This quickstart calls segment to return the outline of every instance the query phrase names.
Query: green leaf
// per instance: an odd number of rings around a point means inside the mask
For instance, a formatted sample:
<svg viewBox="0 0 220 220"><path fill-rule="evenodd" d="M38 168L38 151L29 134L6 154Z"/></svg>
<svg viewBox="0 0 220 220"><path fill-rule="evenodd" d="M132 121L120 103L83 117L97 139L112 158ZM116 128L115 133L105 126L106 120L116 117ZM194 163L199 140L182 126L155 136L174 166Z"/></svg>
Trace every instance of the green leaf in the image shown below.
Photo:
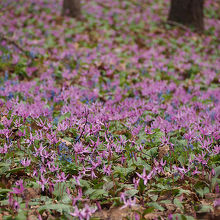
<svg viewBox="0 0 220 220"><path fill-rule="evenodd" d="M1 200L0 202L0 206L4 206L9 204L9 200L7 199L5 200Z"/></svg>
<svg viewBox="0 0 220 220"><path fill-rule="evenodd" d="M180 155L178 158L178 160L183 167L186 163L186 157L185 159L184 155Z"/></svg>
<svg viewBox="0 0 220 220"><path fill-rule="evenodd" d="M11 191L10 189L0 189L0 194L5 194Z"/></svg>
<svg viewBox="0 0 220 220"><path fill-rule="evenodd" d="M143 213L143 216L147 214L151 213L156 209L154 207L150 207L150 208L145 209Z"/></svg>
<svg viewBox="0 0 220 220"><path fill-rule="evenodd" d="M195 219L191 216L185 216L187 215L184 216L186 220L193 220Z"/></svg>
<svg viewBox="0 0 220 220"><path fill-rule="evenodd" d="M181 189L177 189L178 191L177 195L175 196L181 196L183 194L189 195L191 192L188 190Z"/></svg>
<svg viewBox="0 0 220 220"><path fill-rule="evenodd" d="M89 188L90 186L90 185L89 181L81 179L78 181L80 182L80 186L83 187ZM74 181L75 181L75 180L74 179Z"/></svg>
<svg viewBox="0 0 220 220"><path fill-rule="evenodd" d="M168 204L172 204L171 200L164 200L160 201L160 203Z"/></svg>
<svg viewBox="0 0 220 220"><path fill-rule="evenodd" d="M10 169L9 165L7 166L2 166L0 170L0 175L4 174Z"/></svg>
<svg viewBox="0 0 220 220"><path fill-rule="evenodd" d="M150 197L152 201L156 202L158 198L158 195L150 194L149 193L149 197Z"/></svg>
<svg viewBox="0 0 220 220"><path fill-rule="evenodd" d="M67 29L65 31L67 36L68 35L72 35L76 32L75 31L74 29Z"/></svg>
<svg viewBox="0 0 220 220"><path fill-rule="evenodd" d="M151 171L151 166L144 160L139 157L138 156L137 160L132 160L131 158L128 162L128 166L131 166L132 165L140 167L141 166L142 167L143 166L146 170L147 171Z"/></svg>
<svg viewBox="0 0 220 220"><path fill-rule="evenodd" d="M71 198L70 197L66 192L63 196L62 194L61 202L65 203L66 204L70 203L71 202Z"/></svg>
<svg viewBox="0 0 220 220"><path fill-rule="evenodd" d="M59 123L63 121L65 119L70 117L71 115L71 113L69 112L66 113L60 116L58 123L59 121Z"/></svg>
<svg viewBox="0 0 220 220"><path fill-rule="evenodd" d="M18 215L13 219L18 220L22 220L27 218L27 212L22 210L23 209L20 209Z"/></svg>
<svg viewBox="0 0 220 220"><path fill-rule="evenodd" d="M139 191L135 189L130 189L132 190L128 190L124 193L128 196L131 197L137 194Z"/></svg>
<svg viewBox="0 0 220 220"><path fill-rule="evenodd" d="M196 212L201 213L213 212L213 210L212 206L208 205L203 205L199 211Z"/></svg>
<svg viewBox="0 0 220 220"><path fill-rule="evenodd" d="M215 171L215 177L218 177L220 174L220 166L219 166L214 169Z"/></svg>
<svg viewBox="0 0 220 220"><path fill-rule="evenodd" d="M7 163L0 163L0 167L8 167L10 165Z"/></svg>
<svg viewBox="0 0 220 220"><path fill-rule="evenodd" d="M197 193L198 193L201 198L205 197L204 196L204 190L202 188L198 188L196 189L195 189Z"/></svg>
<svg viewBox="0 0 220 220"><path fill-rule="evenodd" d="M104 197L108 196L108 192L106 190L102 189L88 189L85 193L85 194L90 196L90 199L94 200L96 199L100 199Z"/></svg>
<svg viewBox="0 0 220 220"><path fill-rule="evenodd" d="M42 206L38 208L39 213L41 214L46 210L56 210L56 211L61 213L66 212L68 212L69 213L71 209L71 206L66 204L48 204L43 206Z"/></svg>
<svg viewBox="0 0 220 220"><path fill-rule="evenodd" d="M149 205L148 206L152 207L158 210L163 211L165 210L162 206L155 202L151 202L147 204Z"/></svg>
<svg viewBox="0 0 220 220"><path fill-rule="evenodd" d="M119 166L118 166L114 168L114 172L115 174L119 174L121 176L125 177L129 174L136 170L136 168L134 166L126 168Z"/></svg>
<svg viewBox="0 0 220 220"><path fill-rule="evenodd" d="M177 219L184 220L194 220L194 218L190 216L183 215L179 214L174 214L172 217L173 220Z"/></svg>
<svg viewBox="0 0 220 220"><path fill-rule="evenodd" d="M19 167L6 171L6 173L16 173L17 172L25 169L25 167Z"/></svg>
<svg viewBox="0 0 220 220"><path fill-rule="evenodd" d="M107 182L103 185L103 189L107 191L108 191L113 188L114 184L114 182L112 181L108 182Z"/></svg>
<svg viewBox="0 0 220 220"><path fill-rule="evenodd" d="M181 201L177 198L175 198L174 200L174 204L179 208L182 209L184 209L184 208Z"/></svg>
<svg viewBox="0 0 220 220"><path fill-rule="evenodd" d="M146 151L143 151L148 158L152 158L154 156L158 153L158 147L152 147L152 148Z"/></svg>
<svg viewBox="0 0 220 220"><path fill-rule="evenodd" d="M95 190L96 189L89 188L85 193L85 195L91 195Z"/></svg>

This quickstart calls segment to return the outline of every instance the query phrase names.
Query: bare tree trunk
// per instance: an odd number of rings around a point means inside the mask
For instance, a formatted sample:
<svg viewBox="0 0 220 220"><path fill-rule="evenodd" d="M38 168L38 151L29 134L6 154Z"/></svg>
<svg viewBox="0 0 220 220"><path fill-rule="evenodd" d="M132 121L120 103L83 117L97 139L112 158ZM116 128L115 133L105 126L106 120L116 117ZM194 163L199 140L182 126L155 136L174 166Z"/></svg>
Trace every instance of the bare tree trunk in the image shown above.
<svg viewBox="0 0 220 220"><path fill-rule="evenodd" d="M204 13L203 15L204 0L171 0L171 5L168 18L168 21L180 23L187 26L192 27L194 27L196 31L201 32L204 30Z"/></svg>
<svg viewBox="0 0 220 220"><path fill-rule="evenodd" d="M81 11L80 0L63 0L63 4L62 15L64 16L68 16L76 18L80 18L81 16Z"/></svg>

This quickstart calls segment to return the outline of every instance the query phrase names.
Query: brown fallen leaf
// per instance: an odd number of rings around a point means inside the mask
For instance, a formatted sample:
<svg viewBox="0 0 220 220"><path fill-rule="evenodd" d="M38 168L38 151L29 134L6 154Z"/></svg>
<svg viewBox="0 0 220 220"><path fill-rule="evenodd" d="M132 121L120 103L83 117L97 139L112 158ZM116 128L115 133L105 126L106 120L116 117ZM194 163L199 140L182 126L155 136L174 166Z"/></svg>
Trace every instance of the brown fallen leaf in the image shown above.
<svg viewBox="0 0 220 220"><path fill-rule="evenodd" d="M24 196L23 194L24 199L29 201L30 200L40 196L40 189L36 188L26 188L24 191Z"/></svg>
<svg viewBox="0 0 220 220"><path fill-rule="evenodd" d="M64 143L68 146L72 146L72 143L64 139L60 138L59 137L59 141L63 142Z"/></svg>
<svg viewBox="0 0 220 220"><path fill-rule="evenodd" d="M108 209L110 210L104 210L98 211L92 216L98 218L99 218L103 220L123 220L128 218L130 219L134 219L135 211L139 212L143 212L143 208L139 205L137 205L130 208L125 208L121 209L120 207L114 208Z"/></svg>
<svg viewBox="0 0 220 220"><path fill-rule="evenodd" d="M109 215L108 210L102 209L104 210L97 211L94 215L93 213L93 218L108 219L109 219Z"/></svg>
<svg viewBox="0 0 220 220"><path fill-rule="evenodd" d="M30 220L37 220L39 218L37 216L33 215L29 215L27 219Z"/></svg>
<svg viewBox="0 0 220 220"><path fill-rule="evenodd" d="M6 119L7 121L7 117L6 116L2 116L0 120L1 123L3 123Z"/></svg>
<svg viewBox="0 0 220 220"><path fill-rule="evenodd" d="M0 179L0 185L4 187L2 188L10 189L11 187L11 181L4 175L2 175Z"/></svg>
<svg viewBox="0 0 220 220"><path fill-rule="evenodd" d="M134 219L134 211L140 211L141 209L141 207L139 206L133 206L135 207L120 209L122 208L114 208L111 210L110 211L110 216L109 216L111 220L122 220L127 218L132 219Z"/></svg>
<svg viewBox="0 0 220 220"><path fill-rule="evenodd" d="M174 212L176 210L176 206L174 204L170 203L164 203L165 208L170 212Z"/></svg>
<svg viewBox="0 0 220 220"><path fill-rule="evenodd" d="M160 218L161 214L162 213L157 212L159 213L156 212L154 213L149 213L145 215L144 214L144 219L151 220L158 219L159 216Z"/></svg>
<svg viewBox="0 0 220 220"><path fill-rule="evenodd" d="M169 145L164 145L158 148L158 159L161 160L169 151Z"/></svg>

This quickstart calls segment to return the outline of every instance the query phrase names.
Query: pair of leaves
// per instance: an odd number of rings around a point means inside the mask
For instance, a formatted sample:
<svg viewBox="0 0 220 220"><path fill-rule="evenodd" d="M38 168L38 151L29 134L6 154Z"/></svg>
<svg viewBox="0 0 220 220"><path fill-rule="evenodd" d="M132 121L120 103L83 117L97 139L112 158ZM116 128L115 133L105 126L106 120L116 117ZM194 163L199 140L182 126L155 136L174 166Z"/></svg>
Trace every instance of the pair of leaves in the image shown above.
<svg viewBox="0 0 220 220"><path fill-rule="evenodd" d="M67 212L65 213L70 213L71 209L71 206L67 204L62 204L58 203L60 204L47 204L38 208L39 213L41 214L45 211L48 210L52 211L50 210L54 210L58 212L63 214L63 213Z"/></svg>
<svg viewBox="0 0 220 220"><path fill-rule="evenodd" d="M114 169L114 174L117 174L121 177L125 177L129 175L131 173L136 170L136 167L133 166L126 168L120 166L116 166Z"/></svg>
<svg viewBox="0 0 220 220"><path fill-rule="evenodd" d="M84 193L90 197L90 199L94 200L99 199L103 199L101 198L106 197L108 196L108 192L104 189L90 189L92 188L89 189Z"/></svg>

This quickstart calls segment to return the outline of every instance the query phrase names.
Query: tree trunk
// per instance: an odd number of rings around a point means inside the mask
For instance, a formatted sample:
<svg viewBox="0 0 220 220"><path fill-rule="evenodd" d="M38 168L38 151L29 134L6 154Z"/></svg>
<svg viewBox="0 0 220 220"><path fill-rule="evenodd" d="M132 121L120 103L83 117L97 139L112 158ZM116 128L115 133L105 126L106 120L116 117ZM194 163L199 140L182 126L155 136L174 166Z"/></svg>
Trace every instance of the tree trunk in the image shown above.
<svg viewBox="0 0 220 220"><path fill-rule="evenodd" d="M196 31L201 32L204 30L204 16L203 14L204 0L171 0L171 5L168 18L168 21L180 23L187 26L192 27L196 30Z"/></svg>
<svg viewBox="0 0 220 220"><path fill-rule="evenodd" d="M62 15L64 16L68 16L76 18L80 18L81 14L81 11L80 0L63 0L63 4Z"/></svg>

